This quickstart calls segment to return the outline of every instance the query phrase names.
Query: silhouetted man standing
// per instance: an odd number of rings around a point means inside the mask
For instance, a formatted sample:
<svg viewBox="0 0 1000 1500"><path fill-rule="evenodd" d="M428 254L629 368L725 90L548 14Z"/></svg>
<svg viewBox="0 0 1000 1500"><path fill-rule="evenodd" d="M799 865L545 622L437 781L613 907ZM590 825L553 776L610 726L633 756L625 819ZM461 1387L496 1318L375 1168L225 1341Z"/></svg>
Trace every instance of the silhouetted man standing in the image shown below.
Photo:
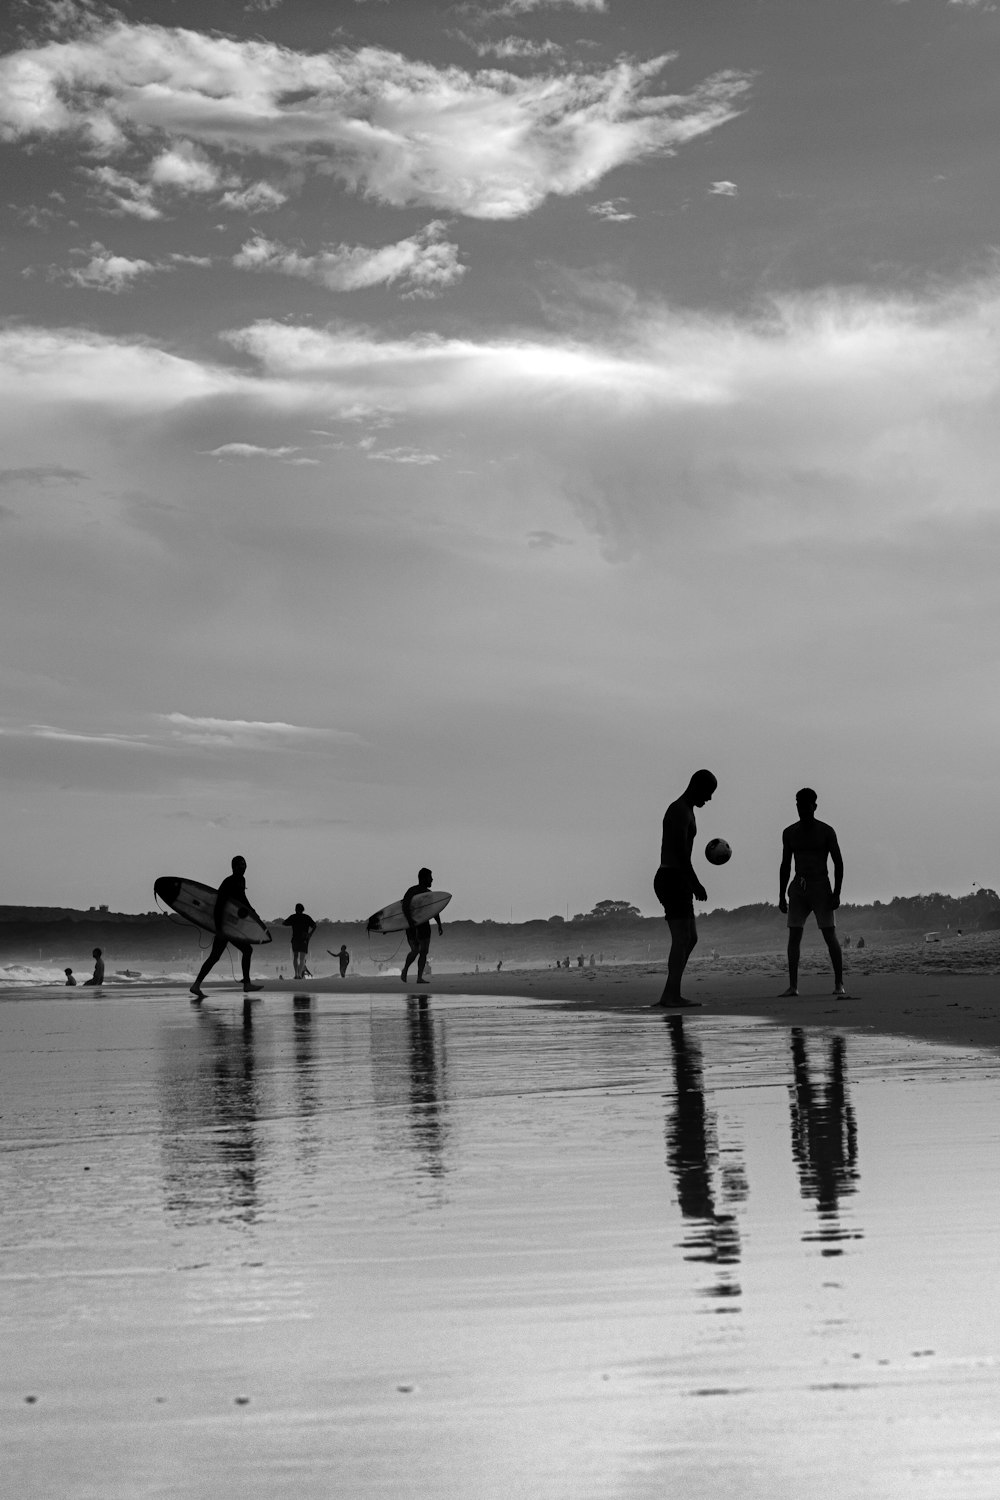
<svg viewBox="0 0 1000 1500"><path fill-rule="evenodd" d="M291 928L291 945L293 958L294 978L299 979L306 977L306 967L309 941L317 925L310 915L306 914L302 903L297 903L294 912L281 924Z"/></svg>
<svg viewBox="0 0 1000 1500"><path fill-rule="evenodd" d="M668 962L668 973L662 996L655 1005L669 1009L698 1006L699 1002L688 1000L681 996L681 980L690 955L697 943L697 936L693 900L707 901L707 893L694 871L691 859L697 828L694 810L709 802L717 787L717 778L710 771L701 769L692 776L684 793L668 807L664 815L659 868L654 879L654 891L663 908L672 939Z"/></svg>
<svg viewBox="0 0 1000 1500"><path fill-rule="evenodd" d="M833 968L836 995L845 996L842 955L836 932L835 913L840 904L844 867L835 829L816 818L817 793L809 787L800 790L795 797L800 820L785 829L782 836L782 857L779 875L779 911L787 913L789 986L781 998L798 996L798 967L804 925L810 912L814 914L829 951ZM831 889L827 861L832 859L834 879ZM789 884L793 861L795 873Z"/></svg>

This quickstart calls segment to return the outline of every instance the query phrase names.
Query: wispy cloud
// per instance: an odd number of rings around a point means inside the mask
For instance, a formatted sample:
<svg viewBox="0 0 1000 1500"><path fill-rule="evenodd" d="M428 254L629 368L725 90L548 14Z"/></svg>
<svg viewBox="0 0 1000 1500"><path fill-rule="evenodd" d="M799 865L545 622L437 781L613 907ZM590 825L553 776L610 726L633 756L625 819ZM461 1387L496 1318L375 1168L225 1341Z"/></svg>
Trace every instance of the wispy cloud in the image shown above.
<svg viewBox="0 0 1000 1500"><path fill-rule="evenodd" d="M244 442L228 442L205 452L206 457L247 459L252 458L264 458L276 460L286 460L299 452L297 446L285 446L267 447Z"/></svg>
<svg viewBox="0 0 1000 1500"><path fill-rule="evenodd" d="M117 294L132 289L137 281L158 271L171 270L170 264L151 262L141 258L133 259L110 252L99 242L94 242L87 251L72 251L73 255L90 257L85 266L66 268L52 268L49 274L52 279L85 288Z"/></svg>
<svg viewBox="0 0 1000 1500"><path fill-rule="evenodd" d="M708 190L711 195L733 197L737 196L738 190L736 183L726 180L721 180L712 183Z"/></svg>
<svg viewBox="0 0 1000 1500"><path fill-rule="evenodd" d="M78 470L58 465L34 465L21 468L8 468L0 469L0 486L16 485L43 486L66 484L76 484L86 479L87 475Z"/></svg>
<svg viewBox="0 0 1000 1500"><path fill-rule="evenodd" d="M440 221L433 221L416 235L378 249L340 245L307 256L258 235L246 243L234 258L233 265L244 270L273 272L308 279L335 291L350 291L381 285L398 285L404 294L426 296L435 295L460 279L466 269L459 263L457 246L443 239L446 226Z"/></svg>
<svg viewBox="0 0 1000 1500"><path fill-rule="evenodd" d="M667 54L642 62L623 59L610 68L520 77L497 71L470 73L456 67L438 68L377 47L308 54L258 41L242 41L184 30L119 22L65 40L21 48L0 59L0 134L10 140L76 135L107 160L88 172L110 211L155 219L160 213L149 171L156 170L173 185L205 192L228 152L321 166L356 191L389 205L421 204L482 219L510 219L529 213L549 196L585 192L617 166L674 151L732 119L742 108L749 79L732 71L716 74L686 93L655 94L653 84L671 59ZM146 180L109 165L116 156L131 161L147 152ZM535 7L530 0L512 0L512 15ZM597 0L572 0L576 8L601 9Z"/></svg>
<svg viewBox="0 0 1000 1500"><path fill-rule="evenodd" d="M625 222L635 219L636 215L626 209L622 206L627 200L620 198L602 201L588 206L588 212L607 222Z"/></svg>
<svg viewBox="0 0 1000 1500"><path fill-rule="evenodd" d="M174 712L160 717L168 728L172 738L182 743L221 749L234 748L272 751L294 748L312 748L325 744L358 744L359 735L338 729L296 725L279 721L252 721L188 715Z"/></svg>

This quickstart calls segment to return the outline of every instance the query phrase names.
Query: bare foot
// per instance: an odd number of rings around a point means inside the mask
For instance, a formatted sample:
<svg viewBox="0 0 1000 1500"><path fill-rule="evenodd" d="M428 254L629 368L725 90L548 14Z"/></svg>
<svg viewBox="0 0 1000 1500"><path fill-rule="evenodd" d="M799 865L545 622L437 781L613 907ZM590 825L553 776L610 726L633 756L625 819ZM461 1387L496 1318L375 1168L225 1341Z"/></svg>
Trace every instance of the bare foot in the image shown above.
<svg viewBox="0 0 1000 1500"><path fill-rule="evenodd" d="M798 988L790 985L785 991L780 994L778 998L794 998L798 997Z"/></svg>
<svg viewBox="0 0 1000 1500"><path fill-rule="evenodd" d="M842 983L835 986L833 993L835 997L848 998L845 986Z"/></svg>
<svg viewBox="0 0 1000 1500"><path fill-rule="evenodd" d="M693 1001L683 997L672 998L668 997L663 997L658 1001L649 1007L652 1008L674 1009L685 1008L701 1008L701 1002Z"/></svg>
<svg viewBox="0 0 1000 1500"><path fill-rule="evenodd" d="M194 999L200 999L204 998L204 991L197 985L192 985L190 988L190 993Z"/></svg>
<svg viewBox="0 0 1000 1500"><path fill-rule="evenodd" d="M259 991L262 987L261 985L252 983L243 983L243 989L244 993L247 993Z"/></svg>

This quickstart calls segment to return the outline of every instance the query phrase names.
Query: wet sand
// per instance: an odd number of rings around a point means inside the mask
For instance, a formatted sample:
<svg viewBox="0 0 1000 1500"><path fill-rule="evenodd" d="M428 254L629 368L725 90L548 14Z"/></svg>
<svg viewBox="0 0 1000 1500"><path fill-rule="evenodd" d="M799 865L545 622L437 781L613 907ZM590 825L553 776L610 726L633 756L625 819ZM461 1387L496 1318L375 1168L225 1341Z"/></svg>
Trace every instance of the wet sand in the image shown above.
<svg viewBox="0 0 1000 1500"><path fill-rule="evenodd" d="M248 1002L231 982L195 1007L179 987L108 985L103 992L9 991L0 996L0 1322L8 1355L0 1372L3 1465L16 1500L389 1500L639 1500L673 1494L690 1500L993 1500L1000 1491L1000 1446L995 1419L1000 1330L996 1298L996 1094L1000 1078L988 977L874 976L856 1001L832 1002L823 974L805 976L802 1001L773 1003L771 975L693 975L704 1009L667 1017L645 1009L661 975L640 965L626 972L512 974L438 978L427 996L392 981L271 985ZM941 1041L907 1038L936 1026Z"/></svg>
<svg viewBox="0 0 1000 1500"><path fill-rule="evenodd" d="M686 978L685 993L702 1007L695 1014L761 1017L786 1025L837 1025L851 1029L960 1045L1000 1048L1000 976L973 970L953 972L942 962L886 972L857 973L848 968L846 982L851 998L835 999L831 975L812 960L800 976L799 999L780 1000L788 975L777 960L765 955L752 960L732 959L710 966L693 962ZM660 998L665 970L645 963L593 970L513 969L497 972L435 975L426 989L429 994L524 997L577 1010L640 1012ZM407 993L399 978L348 977L298 981L268 981L268 988L291 993Z"/></svg>

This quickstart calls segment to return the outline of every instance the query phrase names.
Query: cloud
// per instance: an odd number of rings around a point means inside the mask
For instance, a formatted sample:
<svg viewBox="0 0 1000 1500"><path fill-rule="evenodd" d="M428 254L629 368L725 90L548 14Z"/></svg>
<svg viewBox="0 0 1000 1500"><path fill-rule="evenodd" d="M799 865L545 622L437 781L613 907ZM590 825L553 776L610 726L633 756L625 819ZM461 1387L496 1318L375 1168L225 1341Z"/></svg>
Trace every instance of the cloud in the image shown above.
<svg viewBox="0 0 1000 1500"><path fill-rule="evenodd" d="M522 77L494 70L471 74L457 67L438 68L377 47L308 54L256 40L242 41L175 28L118 22L63 40L22 48L0 59L0 134L10 140L76 135L108 159L158 147L157 160L179 176L184 152L194 173L194 152L240 153L333 174L349 188L390 206L418 204L482 219L512 219L533 211L550 195L567 196L588 190L615 167L674 151L735 117L741 107L749 80L733 71L716 74L684 94L655 94L653 84L671 58L663 55L641 63L624 58L608 69ZM89 171L112 211L156 218L151 185L105 164ZM163 138L173 144L164 158Z"/></svg>
<svg viewBox="0 0 1000 1500"><path fill-rule="evenodd" d="M54 269L50 274L52 278L81 287L118 294L132 289L138 279L160 270L170 270L169 266L150 262L142 258L132 259L112 253L97 241L87 251L73 251L77 255L91 255L85 266L60 270Z"/></svg>
<svg viewBox="0 0 1000 1500"><path fill-rule="evenodd" d="M173 147L160 153L153 161L149 169L149 182L157 187L174 189L184 193L202 194L212 192L219 186L220 173L203 152L189 142L182 141Z"/></svg>
<svg viewBox="0 0 1000 1500"><path fill-rule="evenodd" d="M721 180L712 183L708 191L710 195L724 196L733 197L737 196L738 190L737 185L731 181Z"/></svg>
<svg viewBox="0 0 1000 1500"><path fill-rule="evenodd" d="M604 13L607 9L607 0L504 0L504 4L480 11L480 15L487 19L493 17L521 15L545 8L571 8L581 11Z"/></svg>
<svg viewBox="0 0 1000 1500"><path fill-rule="evenodd" d="M410 447L395 447L381 450L373 449L366 454L369 460L401 464L426 465L437 463L441 461L439 455Z"/></svg>
<svg viewBox="0 0 1000 1500"><path fill-rule="evenodd" d="M273 459L285 459L299 451L295 446L280 446L270 448L243 442L229 442L206 452L205 456L224 458L250 458L261 457Z"/></svg>
<svg viewBox="0 0 1000 1500"><path fill-rule="evenodd" d="M112 215L137 217L146 221L154 221L162 218L162 212L154 202L154 191L152 186L106 165L84 169L84 176L96 187L98 205Z"/></svg>
<svg viewBox="0 0 1000 1500"><path fill-rule="evenodd" d="M0 487L10 485L48 486L56 484L74 484L84 481L88 476L80 471L58 465L34 465L29 467L0 469Z"/></svg>
<svg viewBox="0 0 1000 1500"><path fill-rule="evenodd" d="M537 529L529 532L527 538L529 547L533 549L551 550L557 547L574 545L572 539L548 530Z"/></svg>
<svg viewBox="0 0 1000 1500"><path fill-rule="evenodd" d="M480 40L457 31L455 35L480 57L496 57L502 59L520 58L537 60L545 58L560 59L565 55L563 47L551 40L540 41L514 36L493 40Z"/></svg>
<svg viewBox="0 0 1000 1500"><path fill-rule="evenodd" d="M443 239L445 224L434 220L416 235L378 249L340 245L311 255L304 255L258 235L246 243L234 258L233 264L240 269L272 272L308 279L335 291L350 291L381 285L399 285L406 295L431 296L451 286L463 276L465 269L459 262L457 246Z"/></svg>
<svg viewBox="0 0 1000 1500"><path fill-rule="evenodd" d="M620 206L628 200L616 198L588 205L588 212L607 222L625 222L635 219L636 215L626 210Z"/></svg>
<svg viewBox="0 0 1000 1500"><path fill-rule="evenodd" d="M238 748L270 751L315 748L330 744L359 744L361 738L355 733L338 729L296 725L279 721L253 721L191 716L176 712L161 716L173 740L204 747L224 749Z"/></svg>
<svg viewBox="0 0 1000 1500"><path fill-rule="evenodd" d="M260 180L240 189L230 189L223 194L218 205L230 211L254 213L274 211L287 201L287 194L268 182Z"/></svg>

